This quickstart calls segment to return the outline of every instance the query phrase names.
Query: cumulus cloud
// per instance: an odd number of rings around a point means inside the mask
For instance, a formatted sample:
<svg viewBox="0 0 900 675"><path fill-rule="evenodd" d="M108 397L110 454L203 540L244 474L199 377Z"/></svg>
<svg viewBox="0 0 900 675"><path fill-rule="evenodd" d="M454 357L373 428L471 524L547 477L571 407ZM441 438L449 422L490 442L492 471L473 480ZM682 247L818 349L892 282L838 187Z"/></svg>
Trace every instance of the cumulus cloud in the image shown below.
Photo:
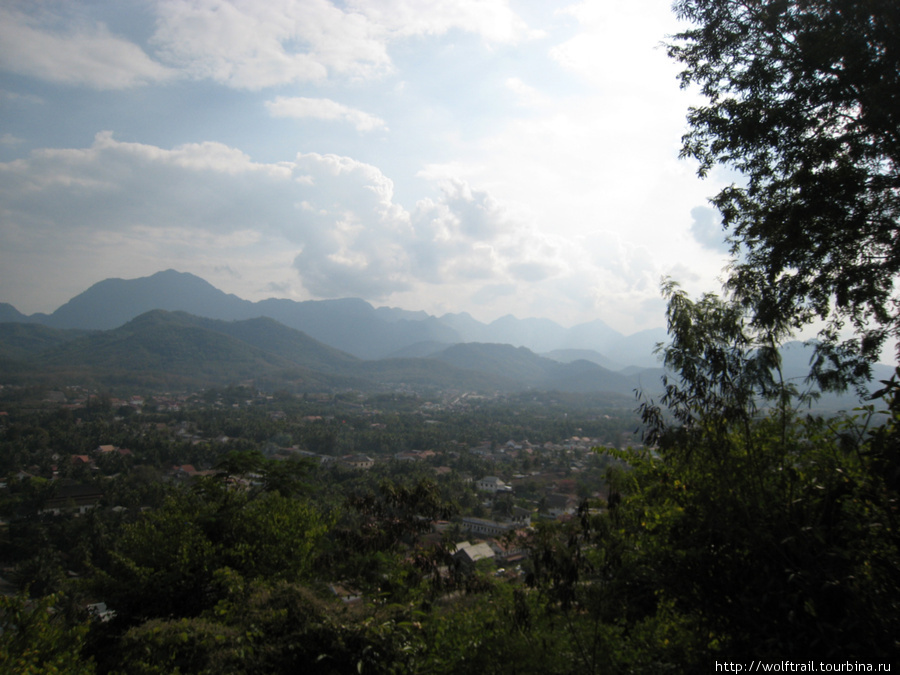
<svg viewBox="0 0 900 675"><path fill-rule="evenodd" d="M103 23L80 23L62 30L55 30L44 25L45 17L30 15L14 10L0 10L0 68L15 73L63 84L85 86L100 90L121 89L169 79L173 76L173 71L149 57L140 47L125 39L112 34Z"/></svg>
<svg viewBox="0 0 900 675"><path fill-rule="evenodd" d="M302 119L309 118L350 122L359 132L366 132L385 127L384 120L365 112L351 108L347 106L328 99L300 97L280 97L266 102L266 106L272 116Z"/></svg>
<svg viewBox="0 0 900 675"><path fill-rule="evenodd" d="M526 25L510 8L506 0L388 0L376 3L358 0L339 4L321 0L284 0L265 2L254 0L163 0L159 5L158 27L152 40L164 60L198 78L209 78L233 87L256 90L274 85L298 82L318 82L335 75L356 78L377 77L393 69L387 48L391 41L412 36L443 34L454 28L480 34L487 42L511 42L531 33Z"/></svg>
<svg viewBox="0 0 900 675"><path fill-rule="evenodd" d="M71 259L85 253L85 246L110 258L132 258L139 249L147 259L158 258L160 268L171 266L162 259L216 256L209 268L221 277L231 278L260 257L276 257L295 271L307 293L314 297L356 296L374 300L442 285L472 288L490 284L541 281L559 270L553 249L535 233L516 222L496 199L459 181L442 183L439 197L420 200L410 212L395 201L393 183L378 167L335 154L300 153L291 161L258 164L240 150L217 143L187 144L170 149L145 144L121 142L105 131L87 148L39 150L22 159L0 164L0 201L4 226L0 234L0 262L20 251L71 246ZM285 278L258 284L260 288L284 288Z"/></svg>
<svg viewBox="0 0 900 675"><path fill-rule="evenodd" d="M164 0L158 4L157 30L152 39L163 59L197 78L207 78L238 88L257 89L282 83L323 80L330 71L360 75L385 68L389 61L383 42L379 40L363 17L348 15L325 0L286 1L261 3L247 0Z"/></svg>
<svg viewBox="0 0 900 675"><path fill-rule="evenodd" d="M257 299L277 293L298 299L353 296L431 311L473 311L488 319L510 313L522 316L583 317L587 311L626 329L640 320L649 299L658 298L658 283L666 268L643 247L607 230L600 230L576 240L548 233L527 222L490 193L458 178L432 176L435 193L407 208L396 200L393 181L377 166L338 154L302 153L282 162L259 163L237 148L217 143L187 144L171 148L121 141L104 131L86 148L43 149L0 166L0 287L6 275L60 288L64 294L108 276L134 276L174 267L199 274L224 289ZM42 265L29 277L17 261L42 257L64 259L64 265Z"/></svg>
<svg viewBox="0 0 900 675"><path fill-rule="evenodd" d="M253 90L290 83L321 82L330 77L371 78L390 72L393 66L387 49L392 41L423 35L442 35L455 28L480 35L487 43L508 43L537 34L509 6L508 0L388 0L376 3L359 0L341 3L323 0L158 0L149 7L155 14L155 30L148 44L152 56L134 41L112 33L103 22L79 18L59 28L70 8L61 3L0 10L0 69L53 82L103 89L120 89L164 80L179 75L200 79L209 79L235 88Z"/></svg>

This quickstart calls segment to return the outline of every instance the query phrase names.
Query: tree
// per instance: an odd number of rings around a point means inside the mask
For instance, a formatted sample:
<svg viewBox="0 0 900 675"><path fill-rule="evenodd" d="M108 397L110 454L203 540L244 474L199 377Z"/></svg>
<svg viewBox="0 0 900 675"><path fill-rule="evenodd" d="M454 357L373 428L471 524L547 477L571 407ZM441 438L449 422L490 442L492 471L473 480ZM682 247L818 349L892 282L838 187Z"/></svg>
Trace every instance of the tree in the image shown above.
<svg viewBox="0 0 900 675"><path fill-rule="evenodd" d="M900 2L888 0L676 0L675 13L695 26L675 36L668 53L686 67L680 75L682 86L699 85L708 104L688 111L689 130L683 138L682 156L698 159L701 177L718 164L739 171L744 179L722 190L711 200L721 213L735 259L728 286L754 314L756 323L780 334L821 319L826 322L822 337L834 364L851 357L856 378L866 375L887 339L900 337L900 307L894 291L900 267L900 16ZM840 333L849 321L856 337L843 342Z"/></svg>
<svg viewBox="0 0 900 675"><path fill-rule="evenodd" d="M216 598L210 591L212 581L218 570L228 568L246 579L262 578L295 581L305 577L311 569L316 548L329 526L317 510L304 501L272 492L251 493L211 479L196 483L191 490L173 490L160 508L143 514L138 520L125 526L111 547L106 561L95 570L95 589L117 613L117 618L123 623L168 616L195 616L215 602Z"/></svg>
<svg viewBox="0 0 900 675"><path fill-rule="evenodd" d="M870 431L874 406L855 418L801 417L792 405L796 392L778 376L778 353L767 334L745 324L741 306L709 294L695 303L669 283L664 289L669 301L668 319L671 342L662 349L665 362L679 377L667 384L661 401L669 410L668 416L650 402L640 407L654 448L642 455L617 453L633 467L624 480L612 481L618 499L610 499L610 531L631 540L609 586L626 589L633 607L641 596L654 599L642 612L671 607L707 641L699 647L712 657L772 659L789 652L795 659L889 658L899 650L900 542L898 531L897 382L887 383L888 422Z"/></svg>
<svg viewBox="0 0 900 675"><path fill-rule="evenodd" d="M95 671L94 664L81 654L88 628L87 623L68 624L63 613L55 609L59 596L49 596L32 600L23 595L15 596L0 595L0 667L5 672L27 673L33 675L52 675L60 673L70 673L74 675L92 675Z"/></svg>

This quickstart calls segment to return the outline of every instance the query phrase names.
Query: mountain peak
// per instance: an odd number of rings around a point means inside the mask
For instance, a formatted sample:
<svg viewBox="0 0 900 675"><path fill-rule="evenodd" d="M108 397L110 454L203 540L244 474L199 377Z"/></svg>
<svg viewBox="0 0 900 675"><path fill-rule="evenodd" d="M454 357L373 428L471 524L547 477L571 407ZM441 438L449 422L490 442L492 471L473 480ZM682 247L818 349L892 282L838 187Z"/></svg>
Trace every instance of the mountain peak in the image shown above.
<svg viewBox="0 0 900 675"><path fill-rule="evenodd" d="M138 316L152 310L183 311L191 314L213 318L244 318L251 303L220 291L203 279L192 274L169 269L148 276L129 280L113 278L98 282L63 305L49 316L46 323L52 327L108 330L117 327Z"/></svg>
<svg viewBox="0 0 900 675"><path fill-rule="evenodd" d="M26 317L10 307L0 307L11 321L40 323L56 328L74 328L86 330L111 330L151 310L182 312L198 317L229 321L238 321L265 316L304 333L318 341L362 359L378 359L418 343L449 344L464 342L497 343L523 347L537 353L545 353L560 349L589 349L622 365L654 366L656 362L652 354L655 334L625 337L598 319L568 329L546 318L519 319L510 313L488 324L478 321L466 312L444 314L440 317L391 307L375 307L362 298L297 301L272 298L255 303L224 292L196 275L169 268L137 279L112 278L98 282L63 305L51 315Z"/></svg>

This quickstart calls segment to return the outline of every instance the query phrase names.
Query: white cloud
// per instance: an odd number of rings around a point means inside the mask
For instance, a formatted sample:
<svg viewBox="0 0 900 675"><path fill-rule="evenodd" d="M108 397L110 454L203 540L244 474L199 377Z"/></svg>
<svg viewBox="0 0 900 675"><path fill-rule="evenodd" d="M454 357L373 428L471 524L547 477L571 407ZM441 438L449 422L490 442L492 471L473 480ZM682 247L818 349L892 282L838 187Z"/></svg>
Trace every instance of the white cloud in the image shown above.
<svg viewBox="0 0 900 675"><path fill-rule="evenodd" d="M300 153L290 161L259 163L237 149L217 143L188 144L170 149L120 141L104 132L87 148L39 150L22 159L0 164L0 286L20 299L47 295L45 288L59 288L58 305L78 290L108 276L137 276L172 267L199 274L225 290L256 300L276 292L296 299L354 296L438 313L468 310L487 319L510 313L520 316L545 316L569 324L596 315L625 331L659 324L658 279L680 260L661 260L648 247L611 230L599 230L578 238L541 231L486 191L459 179L432 178L439 192L407 209L396 202L393 181L376 166L337 154Z"/></svg>
<svg viewBox="0 0 900 675"><path fill-rule="evenodd" d="M0 145L11 146L19 145L24 143L24 139L21 138L9 133L4 133L0 138Z"/></svg>
<svg viewBox="0 0 900 675"><path fill-rule="evenodd" d="M369 0L350 0L349 5L378 25L394 34L405 36L424 35L439 35L455 28L478 34L488 43L512 43L523 39L539 37L543 34L540 30L531 29L511 8L507 0L382 0L376 3Z"/></svg>
<svg viewBox="0 0 900 675"><path fill-rule="evenodd" d="M387 46L393 41L421 35L439 35L458 29L479 34L487 43L507 43L538 34L530 30L504 0L417 0L351 1L339 6L325 0L161 0L158 6L158 24L153 40L164 60L198 78L209 78L232 87L255 90L287 83L320 82L330 77L341 76L358 79L378 77L393 69Z"/></svg>
<svg viewBox="0 0 900 675"><path fill-rule="evenodd" d="M258 89L282 83L323 80L331 68L338 72L353 70L360 73L385 66L388 59L382 45L370 35L364 23L348 16L325 0L254 2L243 0L162 0L158 6L157 29L153 39L163 59L199 79L208 78L237 88Z"/></svg>
<svg viewBox="0 0 900 675"><path fill-rule="evenodd" d="M594 2L589 0L562 10L579 21L579 30L572 38L551 49L550 56L561 65L596 86L614 86L621 90L648 90L671 80L679 69L677 64L668 60L661 45L669 33L674 33L678 26L673 17L670 0L642 0L618 4Z"/></svg>
<svg viewBox="0 0 900 675"><path fill-rule="evenodd" d="M65 4L36 6L22 5L27 11L0 9L0 69L53 82L103 89L121 89L170 79L179 73L198 79L210 79L234 88L253 90L290 83L319 82L335 76L357 79L378 77L394 69L387 49L392 41L426 35L442 35L455 28L480 35L487 43L509 43L535 34L509 6L507 0L397 0L338 3L321 0L159 0L150 7L156 14L155 31L149 41L154 50L152 59L137 43L111 32L103 22L68 16L71 7ZM366 124L365 120L354 119L354 124Z"/></svg>
<svg viewBox="0 0 900 675"><path fill-rule="evenodd" d="M307 118L344 121L348 122L361 132L366 132L385 127L384 120L363 111L357 110L328 99L297 97L280 97L266 102L266 106L272 116L302 119Z"/></svg>
<svg viewBox="0 0 900 675"><path fill-rule="evenodd" d="M505 82L505 87L516 96L521 105L530 107L545 106L551 103L550 99L539 91L538 89L527 84L517 77L509 77Z"/></svg>
<svg viewBox="0 0 900 675"><path fill-rule="evenodd" d="M344 156L301 152L291 161L258 164L240 150L216 143L187 144L170 149L145 144L121 142L105 131L87 148L39 150L25 158L0 164L0 269L22 257L47 255L51 250L67 258L64 267L35 270L45 285L71 288L75 277L84 278L83 288L105 276L121 274L116 261L134 260L135 269L147 273L173 266L173 260L189 261L177 266L230 284L235 278L220 271L230 268L262 291L287 282L285 274L293 268L308 297L357 297L378 300L405 294L416 294L419 306L428 307L431 294L455 296L456 310L464 309L465 298L486 285L542 282L561 270L557 248L514 219L496 199L459 181L442 184L439 198L421 200L411 212L395 202L393 182L375 166ZM49 279L57 272L68 279Z"/></svg>
<svg viewBox="0 0 900 675"><path fill-rule="evenodd" d="M173 72L149 57L141 48L125 39L112 35L106 26L100 23L71 25L64 30L54 31L41 24L43 17L30 16L13 10L0 9L0 68L15 73L62 84L86 86L96 89L122 89L168 79L173 76Z"/></svg>
<svg viewBox="0 0 900 675"><path fill-rule="evenodd" d="M701 247L691 231L691 209L719 189L719 178L698 181L690 164L678 159L680 136L685 132L685 113L695 96L678 88L676 69L658 43L677 29L666 0L647 0L614 7L608 3L586 2L569 8L566 13L578 22L563 42L548 48L551 59L579 79L581 86L562 89L555 97L527 83L547 82L551 71L512 71L505 81L506 88L530 108L519 117L507 119L492 132L459 147L451 162L428 165L421 174L431 180L457 180L492 195L522 226L546 236L546 247L533 253L523 250L512 255L508 274L535 281L527 287L528 298L506 299L513 312L540 307L558 317L599 316L626 331L661 325L664 316L647 313L659 310L659 281L664 274L693 270L684 287L691 293L719 288L718 278L727 259L720 250Z"/></svg>

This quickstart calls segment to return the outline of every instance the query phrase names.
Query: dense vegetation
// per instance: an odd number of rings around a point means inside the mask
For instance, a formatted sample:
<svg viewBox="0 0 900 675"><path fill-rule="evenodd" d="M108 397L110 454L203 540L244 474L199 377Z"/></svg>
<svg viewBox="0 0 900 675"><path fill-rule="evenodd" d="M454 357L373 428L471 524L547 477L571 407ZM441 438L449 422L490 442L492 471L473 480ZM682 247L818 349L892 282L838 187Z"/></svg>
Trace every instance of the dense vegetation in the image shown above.
<svg viewBox="0 0 900 675"><path fill-rule="evenodd" d="M726 295L691 299L673 282L664 283L670 341L660 352L672 373L657 401L643 396L638 404L645 444L626 435L637 419L608 399L586 411L558 394L479 402L460 397L429 403L410 396L275 396L256 407L245 389L208 393L177 412L133 413L98 400L78 412L41 411L24 396L11 403L1 439L8 482L2 509L10 524L3 562L28 591L0 600L0 665L20 672L227 673L554 673L735 672L734 664L830 664L855 673L895 662L900 650L900 381L884 381L872 403L846 415L822 416L809 407L815 395L782 375L779 346L792 330L825 319L816 377L828 387L857 381L887 339L899 337L894 281L898 271L898 5L892 1L679 0L675 9L697 25L676 38L669 51L685 65L684 82L701 84L710 105L692 111L684 152L701 160L701 173L721 163L745 177L715 198L736 251ZM515 569L493 569L487 558L468 564L452 553L465 534L460 516L515 516L516 507L532 513L532 524L499 538L502 548L524 552ZM45 480L57 450L79 456L104 443L131 449L56 470L105 491L99 506L80 515L46 512L58 482ZM284 446L332 457L361 452L393 458L362 472L336 462L311 464ZM485 500L464 480L489 475L520 476L513 491ZM582 497L576 513L561 519L551 517L549 484ZM557 443L572 435L596 438L598 452L577 459ZM161 481L169 466L190 463L215 470L186 480ZM500 457L499 443L527 438L543 450ZM104 602L113 614L87 614L89 602ZM408 463L393 455L402 451L431 450ZM14 472L35 464L32 478Z"/></svg>
<svg viewBox="0 0 900 675"><path fill-rule="evenodd" d="M304 397L287 394L263 395L245 386L188 396L147 398L140 406L74 389L63 392L77 406L48 401L44 390L6 387L0 400L7 413L0 435L7 481L0 510L8 525L2 551L3 575L26 592L4 602L4 626L35 625L34 632L5 631L4 658L34 660L34 673L60 660L102 672L282 672L299 666L324 672L383 669L414 647L406 659L414 672L432 659L445 659L448 673L470 656L432 654L419 629L395 645L397 626L439 627L448 614L475 612L471 620L499 622L495 596L523 586L523 573L492 577L493 567L464 570L452 558L453 545L466 538L460 515L502 520L515 506L552 523L545 501L552 488L587 497L604 490L604 459L560 444L574 435L625 447L637 422L628 400L583 399L557 394L533 394L517 398L429 401L410 395ZM493 474L515 481L516 491L487 501L465 480ZM59 500L70 486L93 487L100 497L87 510ZM363 452L378 460L373 468L360 472L339 459ZM345 605L333 587L349 588L363 600ZM507 441L529 438L527 453L509 450ZM114 613L99 618L87 609L100 601ZM396 454L427 449L415 459L397 459ZM444 535L431 533L435 520L447 522ZM434 636L430 640L456 640L458 635Z"/></svg>

